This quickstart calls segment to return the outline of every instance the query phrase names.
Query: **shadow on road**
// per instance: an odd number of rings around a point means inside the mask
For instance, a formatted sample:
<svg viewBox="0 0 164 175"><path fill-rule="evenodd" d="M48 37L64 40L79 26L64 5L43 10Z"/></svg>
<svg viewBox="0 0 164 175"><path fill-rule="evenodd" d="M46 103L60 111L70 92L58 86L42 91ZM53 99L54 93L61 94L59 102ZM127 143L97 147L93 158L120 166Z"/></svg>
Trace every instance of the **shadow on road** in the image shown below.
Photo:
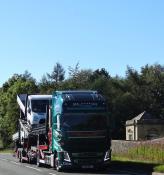
<svg viewBox="0 0 164 175"><path fill-rule="evenodd" d="M158 165L157 164L141 163L136 162L122 161L113 161L109 164L111 165L106 169L102 171L103 170L82 170L71 170L67 171L67 173L71 173L75 174L79 173L90 174L129 174L133 175L140 174L148 175L152 173L153 171L154 166Z"/></svg>
<svg viewBox="0 0 164 175"><path fill-rule="evenodd" d="M147 174L151 174L153 172L153 168L158 164L148 163L133 162L129 161L112 161L111 164L111 169L116 170L123 171L132 172L140 174L146 173Z"/></svg>

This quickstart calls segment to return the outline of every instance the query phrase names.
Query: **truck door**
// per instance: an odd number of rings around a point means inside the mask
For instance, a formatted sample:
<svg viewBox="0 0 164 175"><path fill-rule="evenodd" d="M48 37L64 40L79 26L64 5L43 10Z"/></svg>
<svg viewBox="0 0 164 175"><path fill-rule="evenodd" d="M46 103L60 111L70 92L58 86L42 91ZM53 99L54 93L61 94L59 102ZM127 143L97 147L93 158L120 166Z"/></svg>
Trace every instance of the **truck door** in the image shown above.
<svg viewBox="0 0 164 175"><path fill-rule="evenodd" d="M54 123L53 135L54 135L53 143L54 145L53 146L56 151L60 150L59 149L59 143L61 139L61 135L60 124L60 114L57 114L56 117L56 123Z"/></svg>

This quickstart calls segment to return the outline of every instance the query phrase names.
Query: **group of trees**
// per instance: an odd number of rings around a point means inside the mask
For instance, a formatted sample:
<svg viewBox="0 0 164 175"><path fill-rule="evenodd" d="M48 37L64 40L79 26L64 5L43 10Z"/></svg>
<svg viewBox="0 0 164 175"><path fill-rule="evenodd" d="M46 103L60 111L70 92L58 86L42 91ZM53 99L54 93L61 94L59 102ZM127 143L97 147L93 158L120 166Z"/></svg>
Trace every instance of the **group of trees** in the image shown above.
<svg viewBox="0 0 164 175"><path fill-rule="evenodd" d="M7 146L11 141L11 137L13 133L17 130L17 123L19 116L19 109L16 100L16 95L22 93L33 93L52 94L53 91L58 90L89 89L98 91L104 95L107 101L110 116L112 125L112 137L116 139L124 139L125 135L125 121L134 117L145 110L155 116L160 118L164 116L164 67L158 64L154 65L147 65L141 68L141 71L139 72L128 66L126 72L126 77L118 77L120 76L111 77L108 72L108 71L103 68L95 70L87 69L80 69L79 64L74 67L68 67L68 78L65 79L65 71L63 67L60 63L56 63L53 70L50 74L48 73L45 74L40 82L36 82L36 80L26 71L23 75L14 74L8 81L4 83L0 89L0 136L5 146Z"/></svg>

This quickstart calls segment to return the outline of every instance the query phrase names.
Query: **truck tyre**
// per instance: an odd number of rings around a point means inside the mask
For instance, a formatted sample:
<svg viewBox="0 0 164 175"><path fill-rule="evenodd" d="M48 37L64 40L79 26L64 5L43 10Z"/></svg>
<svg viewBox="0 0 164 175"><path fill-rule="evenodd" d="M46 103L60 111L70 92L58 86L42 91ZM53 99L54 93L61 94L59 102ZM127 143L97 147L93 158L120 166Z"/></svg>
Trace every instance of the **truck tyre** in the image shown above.
<svg viewBox="0 0 164 175"><path fill-rule="evenodd" d="M18 154L19 158L19 162L21 162L21 152L19 150Z"/></svg>
<svg viewBox="0 0 164 175"><path fill-rule="evenodd" d="M19 158L19 162L23 163L22 162L22 152L20 150L18 154Z"/></svg>
<svg viewBox="0 0 164 175"><path fill-rule="evenodd" d="M23 157L22 152L20 154L20 162L23 163L24 163L24 161L22 157Z"/></svg>
<svg viewBox="0 0 164 175"><path fill-rule="evenodd" d="M41 163L39 162L40 156L38 152L37 155L37 162L36 160L37 167L41 167Z"/></svg>
<svg viewBox="0 0 164 175"><path fill-rule="evenodd" d="M55 169L59 172L63 171L62 170L62 169L59 165L59 161L57 156L55 159Z"/></svg>
<svg viewBox="0 0 164 175"><path fill-rule="evenodd" d="M30 156L29 155L28 160L29 164L32 164L32 161Z"/></svg>
<svg viewBox="0 0 164 175"><path fill-rule="evenodd" d="M21 154L21 163L24 163L22 151Z"/></svg>

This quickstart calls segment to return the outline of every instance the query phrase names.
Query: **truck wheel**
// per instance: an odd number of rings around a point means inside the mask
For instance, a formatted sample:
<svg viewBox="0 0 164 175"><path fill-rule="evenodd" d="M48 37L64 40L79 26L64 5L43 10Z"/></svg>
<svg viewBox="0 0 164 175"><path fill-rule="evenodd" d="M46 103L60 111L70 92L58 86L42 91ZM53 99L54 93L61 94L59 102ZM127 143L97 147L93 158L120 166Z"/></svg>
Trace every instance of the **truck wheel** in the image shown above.
<svg viewBox="0 0 164 175"><path fill-rule="evenodd" d="M22 154L20 157L20 162L23 163L24 163L24 161L22 157Z"/></svg>
<svg viewBox="0 0 164 175"><path fill-rule="evenodd" d="M37 161L36 165L37 163L37 167L41 167L41 163L39 161L40 157L38 153L37 155L37 158L36 163Z"/></svg>
<svg viewBox="0 0 164 175"><path fill-rule="evenodd" d="M19 158L19 162L21 162L21 152L18 153Z"/></svg>
<svg viewBox="0 0 164 175"><path fill-rule="evenodd" d="M29 164L32 164L31 158L29 156L28 159Z"/></svg>
<svg viewBox="0 0 164 175"><path fill-rule="evenodd" d="M24 160L22 158L22 152L19 152L19 162L24 163Z"/></svg>
<svg viewBox="0 0 164 175"><path fill-rule="evenodd" d="M59 165L59 161L57 156L55 159L55 169L59 172L63 171L62 170L62 169Z"/></svg>
<svg viewBox="0 0 164 175"><path fill-rule="evenodd" d="M21 154L20 158L21 156L21 163L24 163L22 152L21 152L20 156Z"/></svg>

